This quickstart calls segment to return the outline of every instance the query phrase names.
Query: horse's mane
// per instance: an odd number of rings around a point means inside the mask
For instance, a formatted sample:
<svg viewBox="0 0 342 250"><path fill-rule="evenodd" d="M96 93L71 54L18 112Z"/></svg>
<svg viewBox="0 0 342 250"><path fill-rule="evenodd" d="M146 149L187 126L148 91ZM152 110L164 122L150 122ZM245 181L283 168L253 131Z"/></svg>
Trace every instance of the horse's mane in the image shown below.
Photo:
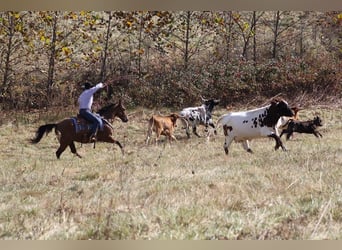
<svg viewBox="0 0 342 250"><path fill-rule="evenodd" d="M110 110L114 105L117 105L114 103L112 103L106 106L101 108L101 109L96 112L100 114L101 114L106 112Z"/></svg>

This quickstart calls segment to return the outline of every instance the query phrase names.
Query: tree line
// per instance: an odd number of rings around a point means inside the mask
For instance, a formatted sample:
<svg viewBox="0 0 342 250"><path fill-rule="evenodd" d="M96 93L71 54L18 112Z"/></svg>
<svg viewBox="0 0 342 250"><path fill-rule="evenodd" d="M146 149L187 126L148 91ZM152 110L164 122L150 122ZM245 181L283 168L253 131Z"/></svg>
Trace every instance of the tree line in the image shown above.
<svg viewBox="0 0 342 250"><path fill-rule="evenodd" d="M338 95L341 91L341 56L342 14L338 12L288 11L103 11L25 11L19 12L8 11L0 13L0 97L1 109L24 109L74 105L82 82L89 81L94 83L105 81L110 83L109 91L101 93L100 103L123 98L129 106L163 106L174 107L198 103L200 95L223 99L225 104L236 102L243 102L244 98L268 97L281 92L293 98L293 95L318 94L320 99Z"/></svg>

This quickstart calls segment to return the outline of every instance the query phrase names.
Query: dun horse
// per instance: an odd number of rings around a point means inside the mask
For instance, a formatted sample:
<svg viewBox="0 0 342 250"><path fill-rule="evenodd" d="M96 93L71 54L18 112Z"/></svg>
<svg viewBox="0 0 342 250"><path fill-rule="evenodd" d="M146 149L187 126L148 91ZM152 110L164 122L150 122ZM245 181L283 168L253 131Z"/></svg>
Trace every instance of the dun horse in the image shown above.
<svg viewBox="0 0 342 250"><path fill-rule="evenodd" d="M81 155L78 154L74 142L86 143L90 143L88 135L89 131L89 123L82 118L77 118L73 117L71 118L67 118L58 123L54 124L48 124L40 126L36 132L36 136L30 141L34 144L38 143L42 138L45 132L46 135L54 129L60 144L60 145L56 153L57 158L59 159L61 155L68 146L70 147L72 153L76 155L81 158ZM127 122L128 119L125 113L125 109L120 99L117 105L113 104L109 105L101 109L106 111L104 114L103 111L98 113L106 119L113 119L118 116L123 122ZM98 130L97 135L97 141L102 142L114 143L118 145L122 152L123 155L124 153L123 147L119 141L115 140L112 136L114 130L111 124L105 119L103 123L103 128Z"/></svg>

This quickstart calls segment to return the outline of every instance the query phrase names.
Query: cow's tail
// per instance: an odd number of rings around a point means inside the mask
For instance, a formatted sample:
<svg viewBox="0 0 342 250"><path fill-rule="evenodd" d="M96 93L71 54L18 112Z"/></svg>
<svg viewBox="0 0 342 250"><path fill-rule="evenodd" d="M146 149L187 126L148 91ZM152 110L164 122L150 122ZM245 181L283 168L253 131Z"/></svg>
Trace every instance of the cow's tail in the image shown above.
<svg viewBox="0 0 342 250"><path fill-rule="evenodd" d="M51 132L53 128L56 128L57 124L45 124L47 125L43 125L38 128L36 132L35 138L31 139L31 143L34 144L38 143L42 138L45 133L46 135Z"/></svg>

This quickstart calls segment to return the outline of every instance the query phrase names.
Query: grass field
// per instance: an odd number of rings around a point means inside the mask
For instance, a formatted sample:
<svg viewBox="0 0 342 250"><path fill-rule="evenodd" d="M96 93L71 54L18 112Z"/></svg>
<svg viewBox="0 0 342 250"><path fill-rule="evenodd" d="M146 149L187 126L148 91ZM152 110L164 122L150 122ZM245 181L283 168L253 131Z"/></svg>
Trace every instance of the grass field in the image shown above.
<svg viewBox="0 0 342 250"><path fill-rule="evenodd" d="M187 141L184 130L176 128L176 136L179 140L171 145L167 143L146 146L144 142L146 131L146 120L153 111L142 108L128 111L129 123L114 122L116 138L125 145L125 157L116 145L98 143L94 150L91 145L77 145L77 150L84 158L78 159L67 149L58 161L54 155L59 145L53 132L36 145L29 144L28 139L32 138L37 127L48 122L56 122L66 116L48 113L19 114L2 120L0 127L0 239L342 239L342 109L319 106L300 111L299 116L304 120L319 114L325 125L320 129L323 139L317 139L313 135L297 134L289 141L283 140L288 152L274 151L274 141L269 139L253 140L251 144L254 154L246 153L240 144L232 143L229 157L224 155L223 145L224 139L222 129L208 143L205 138L193 137ZM214 111L214 120L227 111L220 109Z"/></svg>

